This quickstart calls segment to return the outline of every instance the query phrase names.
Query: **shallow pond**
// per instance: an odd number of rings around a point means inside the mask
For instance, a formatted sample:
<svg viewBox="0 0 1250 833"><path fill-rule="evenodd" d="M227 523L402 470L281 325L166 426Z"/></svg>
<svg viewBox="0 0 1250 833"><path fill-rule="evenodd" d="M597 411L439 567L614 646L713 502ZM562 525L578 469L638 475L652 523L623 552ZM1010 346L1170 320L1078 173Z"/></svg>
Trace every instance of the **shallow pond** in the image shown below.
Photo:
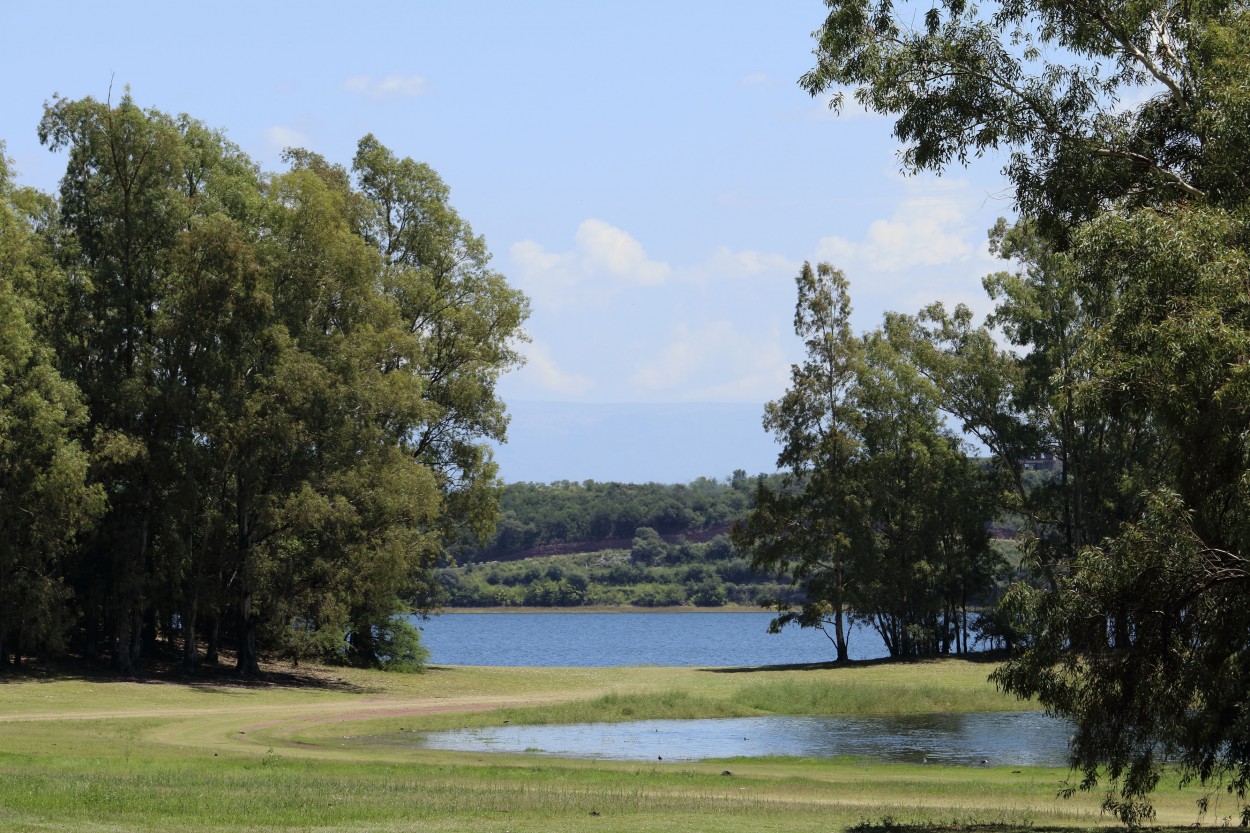
<svg viewBox="0 0 1250 833"><path fill-rule="evenodd" d="M851 756L882 762L1009 766L1064 766L1070 725L1037 712L1011 712L887 717L837 717L773 716L731 719L653 720L619 723L532 726L512 725L384 736L375 741L431 749L477 752L532 753L563 757L616 760L687 761L718 758L780 756L825 758Z"/></svg>

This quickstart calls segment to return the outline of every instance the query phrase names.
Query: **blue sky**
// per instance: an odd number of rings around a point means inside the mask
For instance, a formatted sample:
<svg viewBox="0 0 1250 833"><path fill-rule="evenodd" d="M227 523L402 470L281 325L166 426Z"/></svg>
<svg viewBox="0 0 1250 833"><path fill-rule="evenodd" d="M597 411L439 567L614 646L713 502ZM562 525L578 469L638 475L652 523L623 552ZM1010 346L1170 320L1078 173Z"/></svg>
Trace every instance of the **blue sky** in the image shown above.
<svg viewBox="0 0 1250 833"><path fill-rule="evenodd" d="M298 144L349 164L358 137L371 132L395 152L429 163L447 180L456 208L488 242L497 268L532 298L527 366L501 382L500 392L516 414L510 446L498 452L505 480L688 479L770 469L774 450L758 425L763 403L780 396L802 347L791 333L795 276L803 260L828 260L848 273L859 329L875 327L886 309L910 311L938 299L987 311L980 276L1002 267L985 251L986 229L1012 208L997 158L940 177L903 177L889 120L850 108L838 118L797 87L825 9L819 0L649 2L459 2L259 3L0 3L0 23L8 34L0 62L6 83L0 130L22 183L54 191L65 160L39 146L34 131L50 95L104 97L128 84L139 105L188 114L221 129L268 170L278 169L281 147ZM687 415L706 405L707 429L645 460L677 403ZM581 416L576 442L550 424L551 402ZM629 404L630 420L606 419L613 404Z"/></svg>

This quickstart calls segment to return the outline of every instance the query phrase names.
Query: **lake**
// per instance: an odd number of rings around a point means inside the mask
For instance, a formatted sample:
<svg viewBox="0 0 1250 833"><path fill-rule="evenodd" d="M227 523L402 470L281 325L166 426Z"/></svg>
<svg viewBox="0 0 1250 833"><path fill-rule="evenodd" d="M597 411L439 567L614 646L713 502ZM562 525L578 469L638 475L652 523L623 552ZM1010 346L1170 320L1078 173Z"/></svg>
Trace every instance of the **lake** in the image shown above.
<svg viewBox="0 0 1250 833"><path fill-rule="evenodd" d="M634 613L447 613L418 622L432 664L483 666L629 666L644 665L709 667L820 663L836 659L832 643L821 631L789 627L780 634L768 634L767 627L774 614L763 612ZM857 660L876 659L888 654L879 636L869 628L855 627L849 639L850 658Z"/></svg>
<svg viewBox="0 0 1250 833"><path fill-rule="evenodd" d="M735 757L785 756L826 758L848 756L893 763L1010 766L1065 766L1070 725L1034 711L1001 713L866 717L792 716L689 720L655 720L599 724L502 726L392 735L372 739L377 743L454 751L539 754L575 758L674 762Z"/></svg>
<svg viewBox="0 0 1250 833"><path fill-rule="evenodd" d="M1070 726L1039 712L876 717L770 716L734 719L636 721L625 723L487 727L424 733L404 733L371 739L377 743L474 752L505 752L616 760L680 761L778 755L804 757L853 756L888 762L1064 766ZM766 632L773 614L764 612L634 613L506 613L450 613L419 622L433 664L484 666L757 666L830 662L835 656L831 642L819 631L789 628L777 635ZM887 655L880 637L869 628L854 628L848 641L852 660L876 659Z"/></svg>

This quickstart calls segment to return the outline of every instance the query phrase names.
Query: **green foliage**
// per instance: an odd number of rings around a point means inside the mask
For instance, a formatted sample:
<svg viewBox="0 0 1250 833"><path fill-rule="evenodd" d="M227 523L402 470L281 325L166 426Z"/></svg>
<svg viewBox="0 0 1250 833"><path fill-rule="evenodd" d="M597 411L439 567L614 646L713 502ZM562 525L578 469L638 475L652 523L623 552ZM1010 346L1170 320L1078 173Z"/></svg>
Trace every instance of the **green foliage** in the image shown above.
<svg viewBox="0 0 1250 833"><path fill-rule="evenodd" d="M791 369L791 385L782 399L767 407L765 423L784 446L777 462L791 469L792 477L785 492L760 483L753 512L732 531L736 546L751 556L753 568L783 572L804 589L806 599L797 607L778 599L774 631L792 623L824 630L833 642L839 663L848 660L847 614L873 625L893 657L968 650L967 609L993 586L998 559L984 530L992 514L992 492L983 470L967 457L959 441L941 425L935 389L880 331L858 340L849 328L850 303L847 279L826 263L814 270L806 263L797 279L796 332L807 344L807 360Z"/></svg>
<svg viewBox="0 0 1250 833"><path fill-rule="evenodd" d="M202 623L209 634L208 657L216 658L219 638L232 638L241 673L256 673L262 649L299 659L339 658L362 664L416 665L421 660L416 636L395 625L397 615L437 604L432 566L464 542L484 540L495 521L498 484L487 441L503 441L506 418L494 384L521 359L515 350L528 302L490 267L485 243L451 207L447 188L428 166L395 157L370 135L361 140L351 173L305 150L288 150L286 172L263 176L238 148L191 118L141 110L127 93L117 105L53 98L38 129L42 142L68 153L59 206L23 193L25 220L14 225L19 259L37 269L24 319L46 340L44 388L68 380L56 397L63 415L21 419L28 428L61 432L59 496L42 495L68 544L106 496L108 509L85 537L46 565L41 605L55 616L72 593L82 648L91 655L107 647L118 669L126 672L163 637L180 636L187 666L197 663ZM52 648L68 621L45 628L29 615L22 646ZM15 330L13 358L30 364L29 336ZM73 479L97 483L73 496ZM75 430L90 443L85 452L73 444Z"/></svg>
<svg viewBox="0 0 1250 833"><path fill-rule="evenodd" d="M655 530L647 527L638 528L630 552L631 562L642 565L653 565L665 558L668 548Z"/></svg>
<svg viewBox="0 0 1250 833"><path fill-rule="evenodd" d="M406 618L397 616L377 627L374 640L378 667L383 670L407 673L422 672L429 657L429 652L421 643L420 630Z"/></svg>
<svg viewBox="0 0 1250 833"><path fill-rule="evenodd" d="M741 471L727 482L711 478L700 478L688 484L638 484L586 482L520 483L505 484L500 495L500 520L494 538L483 548L468 547L466 558L483 561L551 544L580 544L597 541L621 542L631 540L640 528L649 528L663 535L673 535L726 525L740 518L750 506L752 481Z"/></svg>
<svg viewBox="0 0 1250 833"><path fill-rule="evenodd" d="M88 457L79 441L87 419L79 390L56 371L54 353L41 326L50 314L46 300L64 291L66 276L53 262L47 238L38 232L46 218L47 204L34 193L13 187L0 143L0 600L0 665L6 665L11 654L19 662L23 653L55 653L63 649L72 621L71 591L65 582L64 565L73 553L79 537L104 510L102 489L88 480Z"/></svg>
<svg viewBox="0 0 1250 833"><path fill-rule="evenodd" d="M437 577L449 606L458 607L633 605L643 607L692 605L715 608L727 604L755 605L765 598L795 598L794 588L777 584L769 575L752 570L745 560L734 553L726 535L707 542L667 544L656 536L657 553L645 563L637 560L629 550L611 550L561 556L536 557L510 562L496 562L438 569Z"/></svg>
<svg viewBox="0 0 1250 833"><path fill-rule="evenodd" d="M1028 628L1023 651L995 676L1000 684L1075 721L1072 755L1086 788L1109 782L1104 807L1131 825L1147 821L1164 760L1178 761L1185 778L1230 791L1250 819L1250 749L1247 745L1247 586L1250 391L1244 372L1250 339L1247 308L1250 96L1244 82L1250 50L1250 15L1240 3L1155 1L1107 8L1018 0L975 6L956 0L937 3L916 28L906 8L865 0L828 0L830 13L818 36L817 65L802 81L813 94L850 83L868 108L895 116L908 167L937 169L993 148L1004 148L1023 221L993 231L992 245L1020 269L986 279L998 307L990 320L1020 353L999 350L989 329L973 327L969 312L932 307L916 319L894 319L896 339L941 391L944 405L991 447L1008 488L1008 507L1026 519L1025 560L1034 584L1016 586L1005 601L998 624L1006 633ZM1027 489L1019 462L1041 450L1060 460L1058 478Z"/></svg>

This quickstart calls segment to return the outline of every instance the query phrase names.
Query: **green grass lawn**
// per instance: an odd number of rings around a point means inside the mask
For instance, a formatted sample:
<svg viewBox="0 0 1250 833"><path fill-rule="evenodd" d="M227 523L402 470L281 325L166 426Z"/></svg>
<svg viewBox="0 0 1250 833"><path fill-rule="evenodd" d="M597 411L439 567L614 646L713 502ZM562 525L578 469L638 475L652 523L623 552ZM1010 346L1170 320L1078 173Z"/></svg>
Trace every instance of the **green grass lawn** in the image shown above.
<svg viewBox="0 0 1250 833"><path fill-rule="evenodd" d="M985 682L990 665L952 661L831 668L729 672L682 668L572 669L434 668L421 675L390 675L347 669L308 669L300 678L237 686L224 679L133 683L62 676L0 678L0 831L444 830L783 831L860 829L904 833L941 829L1000 830L1101 827L1113 821L1099 812L1100 793L1058 798L1068 774L1064 770L887 765L857 760L753 759L677 764L576 761L533 756L439 752L363 744L354 738L392 731L503 722L551 722L770 714L888 714L1028 709ZM1201 793L1170 783L1156 796L1160 823L1180 826L1199 821L1193 802ZM1220 824L1219 806L1201 821Z"/></svg>

